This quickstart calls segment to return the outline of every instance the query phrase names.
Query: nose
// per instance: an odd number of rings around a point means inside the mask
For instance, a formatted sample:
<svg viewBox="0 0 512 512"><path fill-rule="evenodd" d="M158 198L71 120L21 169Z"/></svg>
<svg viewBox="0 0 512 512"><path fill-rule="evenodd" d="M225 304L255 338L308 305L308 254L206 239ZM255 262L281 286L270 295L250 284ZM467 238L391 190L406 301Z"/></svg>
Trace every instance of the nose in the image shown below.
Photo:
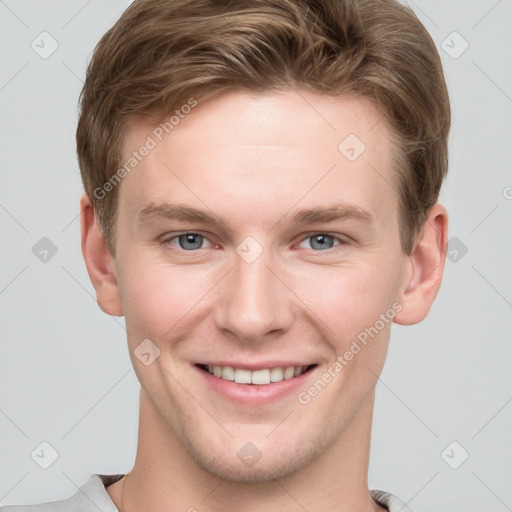
<svg viewBox="0 0 512 512"><path fill-rule="evenodd" d="M265 251L254 261L249 263L236 254L233 268L221 282L220 295L217 300L215 318L217 326L222 332L246 343L253 343L266 340L270 337L282 334L291 328L293 320L293 306L288 289L276 275L276 271L272 269L267 255Z"/></svg>

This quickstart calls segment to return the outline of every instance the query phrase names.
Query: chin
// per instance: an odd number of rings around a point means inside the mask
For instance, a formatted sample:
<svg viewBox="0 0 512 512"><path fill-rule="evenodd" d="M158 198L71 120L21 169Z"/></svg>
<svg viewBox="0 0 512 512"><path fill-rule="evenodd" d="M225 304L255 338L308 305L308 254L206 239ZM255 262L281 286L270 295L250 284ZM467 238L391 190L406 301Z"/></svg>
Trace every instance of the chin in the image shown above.
<svg viewBox="0 0 512 512"><path fill-rule="evenodd" d="M299 457L284 458L278 455L274 455L272 460L263 461L263 458L257 462L254 466L249 467L242 463L235 457L221 457L211 458L211 456L204 457L203 454L196 454L192 456L196 463L213 475L229 482L253 484L260 483L266 483L291 476L297 473L312 461L304 459L308 458L302 452Z"/></svg>
<svg viewBox="0 0 512 512"><path fill-rule="evenodd" d="M193 461L204 470L213 475L229 482L253 484L260 483L266 483L291 476L301 471L317 459L328 447L328 442L325 437L315 442L309 435L307 441L296 439L291 442L294 444L285 444L280 439L277 446L273 443L268 443L260 450L254 445L263 446L265 441L252 443L233 439L221 445L213 443L208 446L204 441L197 443L187 435L181 442Z"/></svg>

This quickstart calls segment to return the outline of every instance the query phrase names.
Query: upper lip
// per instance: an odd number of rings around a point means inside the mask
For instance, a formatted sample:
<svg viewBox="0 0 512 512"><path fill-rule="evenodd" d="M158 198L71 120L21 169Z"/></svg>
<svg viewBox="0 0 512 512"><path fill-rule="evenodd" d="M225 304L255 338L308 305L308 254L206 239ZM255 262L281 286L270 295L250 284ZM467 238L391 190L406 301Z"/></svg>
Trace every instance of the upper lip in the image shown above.
<svg viewBox="0 0 512 512"><path fill-rule="evenodd" d="M221 366L220 367L226 366L253 371L276 368L299 367L310 366L316 364L308 361L273 360L263 361L265 362L252 363L233 361L206 361L195 363L199 365Z"/></svg>

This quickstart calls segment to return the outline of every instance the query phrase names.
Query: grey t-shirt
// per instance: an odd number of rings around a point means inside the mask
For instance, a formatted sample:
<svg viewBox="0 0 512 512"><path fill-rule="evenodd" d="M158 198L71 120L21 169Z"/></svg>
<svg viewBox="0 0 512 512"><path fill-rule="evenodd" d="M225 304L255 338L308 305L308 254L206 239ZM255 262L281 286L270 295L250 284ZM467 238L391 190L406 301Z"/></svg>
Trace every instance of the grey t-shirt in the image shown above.
<svg viewBox="0 0 512 512"><path fill-rule="evenodd" d="M105 489L110 485L121 479L125 475L121 474L108 475L98 474L93 474L89 478L74 495L66 499L45 503L30 505L13 505L0 507L0 512L113 512L119 512ZM371 496L381 505L387 508L389 512L413 512L401 499L387 492L379 490L370 490Z"/></svg>

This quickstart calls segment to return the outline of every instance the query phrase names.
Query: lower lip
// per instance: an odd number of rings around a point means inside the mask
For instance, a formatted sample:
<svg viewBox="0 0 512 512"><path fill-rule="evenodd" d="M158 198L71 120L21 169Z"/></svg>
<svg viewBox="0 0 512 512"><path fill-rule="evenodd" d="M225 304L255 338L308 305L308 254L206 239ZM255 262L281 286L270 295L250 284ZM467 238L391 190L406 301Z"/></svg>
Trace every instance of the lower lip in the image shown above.
<svg viewBox="0 0 512 512"><path fill-rule="evenodd" d="M305 386L305 382L315 371L317 367L314 367L299 376L277 382L272 382L265 385L243 384L237 383L233 381L228 381L213 375L197 366L194 367L205 381L208 386L221 395L236 403L256 406L268 404L288 395L299 388Z"/></svg>

